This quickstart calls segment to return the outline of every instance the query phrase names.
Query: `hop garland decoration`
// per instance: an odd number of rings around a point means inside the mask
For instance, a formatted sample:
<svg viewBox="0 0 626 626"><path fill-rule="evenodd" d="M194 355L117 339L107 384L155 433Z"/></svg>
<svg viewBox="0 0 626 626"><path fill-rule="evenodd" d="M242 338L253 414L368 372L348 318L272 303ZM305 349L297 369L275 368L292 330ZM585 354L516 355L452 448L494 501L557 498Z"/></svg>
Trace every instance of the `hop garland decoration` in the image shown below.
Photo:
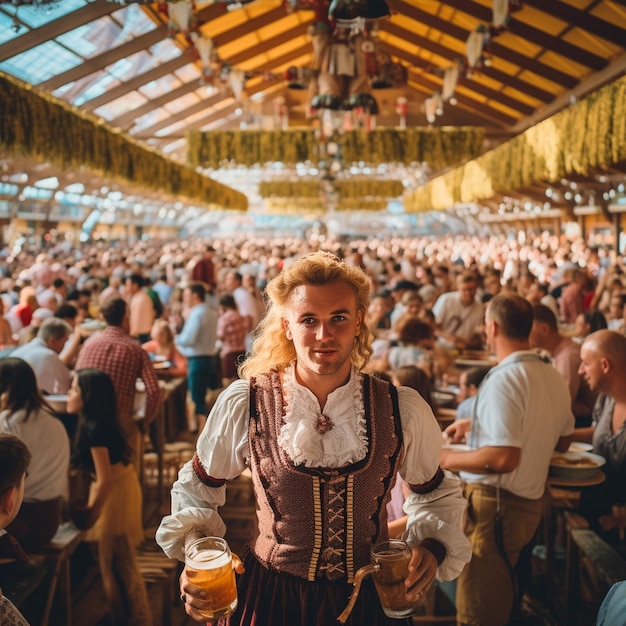
<svg viewBox="0 0 626 626"><path fill-rule="evenodd" d="M626 160L626 77L622 77L485 154L435 179L405 197L405 211L412 212L449 209L456 203L467 203L488 199L496 193L510 192L541 182L553 183L571 174L587 175L592 168L602 168Z"/></svg>
<svg viewBox="0 0 626 626"><path fill-rule="evenodd" d="M29 85L0 72L0 150L11 156L26 156L48 161L65 169L84 167L115 179L120 179L151 189L197 201L201 204L230 209L247 210L247 199L245 195L198 173L188 166L175 162L156 150L146 147L119 130L110 127L100 119Z"/></svg>

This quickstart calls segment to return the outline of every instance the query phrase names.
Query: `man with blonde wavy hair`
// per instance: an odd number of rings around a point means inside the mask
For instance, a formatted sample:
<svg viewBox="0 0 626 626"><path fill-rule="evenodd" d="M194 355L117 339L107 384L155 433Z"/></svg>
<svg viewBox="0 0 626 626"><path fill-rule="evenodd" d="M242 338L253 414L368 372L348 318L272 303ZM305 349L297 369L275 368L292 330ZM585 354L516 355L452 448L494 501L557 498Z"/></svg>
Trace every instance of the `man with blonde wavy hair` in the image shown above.
<svg viewBox="0 0 626 626"><path fill-rule="evenodd" d="M371 336L364 317L370 300L367 274L324 251L298 258L267 285L268 311L257 330L249 357L240 368L241 379L232 383L219 397L198 440L194 458L182 468L172 491L172 513L162 520L156 539L169 557L183 560L185 546L201 535L225 535L225 525L217 513L225 498L225 483L250 467L257 504L255 526L243 566L238 566L239 607L220 624L271 624L275 626L320 626L334 623L348 602L357 570L369 563L371 546L388 538L386 506L398 472L412 489L404 507L409 519L404 537L413 551L405 586L408 600L417 604L435 579L448 580L457 577L469 558L469 545L460 528L465 505L458 479L438 466L441 432L429 406L414 389L395 386L362 372L371 354ZM410 620L389 620L383 612L368 577L346 624L411 624ZM184 570L179 583L187 614L201 622L206 600Z"/></svg>

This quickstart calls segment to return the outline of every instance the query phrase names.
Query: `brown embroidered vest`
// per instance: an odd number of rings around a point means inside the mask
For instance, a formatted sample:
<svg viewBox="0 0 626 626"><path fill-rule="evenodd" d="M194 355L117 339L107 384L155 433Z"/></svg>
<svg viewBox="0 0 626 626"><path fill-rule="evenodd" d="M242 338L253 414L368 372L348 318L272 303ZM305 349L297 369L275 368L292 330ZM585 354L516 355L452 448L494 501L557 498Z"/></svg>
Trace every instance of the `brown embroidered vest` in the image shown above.
<svg viewBox="0 0 626 626"><path fill-rule="evenodd" d="M250 460L257 506L256 522L251 543L252 552L266 567L311 581L321 578L353 580L356 571L369 562L371 545L388 537L386 505L403 455L402 434L396 389L383 380L363 374L363 395L369 449L363 460L344 468L333 469L297 467L276 442L283 423L284 398L279 374L275 371L251 381L251 416L249 428Z"/></svg>

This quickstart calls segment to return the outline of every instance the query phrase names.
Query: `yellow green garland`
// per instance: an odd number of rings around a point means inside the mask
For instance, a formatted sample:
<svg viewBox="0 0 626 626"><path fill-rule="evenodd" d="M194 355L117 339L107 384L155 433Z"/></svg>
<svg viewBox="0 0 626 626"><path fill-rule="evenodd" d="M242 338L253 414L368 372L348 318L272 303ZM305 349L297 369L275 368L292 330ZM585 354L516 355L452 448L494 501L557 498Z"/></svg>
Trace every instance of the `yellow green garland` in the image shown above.
<svg viewBox="0 0 626 626"><path fill-rule="evenodd" d="M413 164L425 162L434 170L455 166L480 154L485 132L483 128L471 127L445 127L441 128L412 128L408 129L378 128L370 132L355 130L336 136L344 164L363 162L370 164L391 163ZM285 130L271 130L191 131L188 135L188 161L193 167L218 168L231 164L251 166L271 162L281 162L286 165L308 162L316 164L325 156L319 153L322 145L316 130L308 128L296 128Z"/></svg>
<svg viewBox="0 0 626 626"><path fill-rule="evenodd" d="M588 175L592 168L602 168L626 160L626 77L622 77L566 109L545 120L487 153L435 179L405 197L405 211L412 212L448 209L457 203L467 203L491 198L494 194L510 192L541 182L553 183L572 174Z"/></svg>
<svg viewBox="0 0 626 626"><path fill-rule="evenodd" d="M384 199L400 197L404 192L404 187L401 181L397 180L364 178L355 178L348 180L341 180L333 182L333 187L342 200L353 200L362 201L374 199ZM294 180L262 181L259 185L259 194L264 198L321 198L324 194L322 183L319 179L301 179Z"/></svg>
<svg viewBox="0 0 626 626"><path fill-rule="evenodd" d="M96 173L124 180L142 187L186 198L200 203L228 209L247 210L247 199L245 195L198 173L190 167L171 160L158 151L141 144L119 130L111 128L103 121L37 89L0 72L0 153L9 157L28 157L47 161L68 170L84 167Z"/></svg>

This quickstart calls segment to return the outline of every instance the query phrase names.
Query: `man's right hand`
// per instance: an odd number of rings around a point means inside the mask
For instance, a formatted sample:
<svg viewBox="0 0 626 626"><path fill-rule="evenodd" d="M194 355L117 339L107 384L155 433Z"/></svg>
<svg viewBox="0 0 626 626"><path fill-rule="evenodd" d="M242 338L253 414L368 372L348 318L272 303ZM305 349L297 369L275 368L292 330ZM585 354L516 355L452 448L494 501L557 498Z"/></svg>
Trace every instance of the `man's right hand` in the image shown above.
<svg viewBox="0 0 626 626"><path fill-rule="evenodd" d="M466 443L466 434L471 430L471 419L468 418L455 421L445 429L444 433L451 443Z"/></svg>

